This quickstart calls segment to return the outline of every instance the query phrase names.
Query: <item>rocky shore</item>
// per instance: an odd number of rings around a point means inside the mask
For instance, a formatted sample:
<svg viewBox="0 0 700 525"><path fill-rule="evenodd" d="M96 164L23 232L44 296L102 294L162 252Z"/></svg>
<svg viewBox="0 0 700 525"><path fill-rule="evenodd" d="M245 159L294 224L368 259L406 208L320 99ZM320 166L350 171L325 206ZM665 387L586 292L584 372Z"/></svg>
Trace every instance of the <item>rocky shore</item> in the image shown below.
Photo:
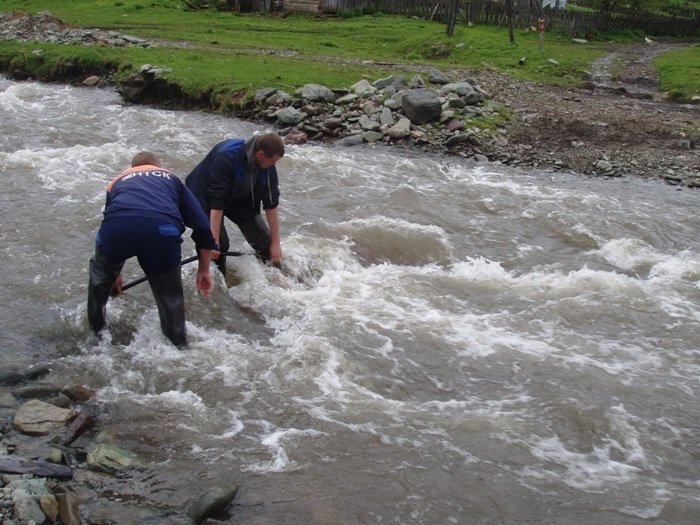
<svg viewBox="0 0 700 525"><path fill-rule="evenodd" d="M678 187L700 187L700 107L697 100L685 104L670 102L653 88L659 84L649 60L665 49L653 43L627 46L625 67L611 74L601 68L611 60L595 63L588 86L569 88L518 81L491 71L441 70L427 66L411 68L417 73L411 78L389 72L386 77L376 80L359 79L355 85L342 89L310 84L290 93L273 87L258 89L252 101L232 115L243 119L267 123L294 142L325 141L341 146L382 145L417 149L433 154L457 155L481 162L492 161L514 166L608 177L636 176L661 179ZM114 32L70 28L47 12L32 17L13 12L0 14L0 38L30 41L81 43L90 45L148 46L157 44ZM115 84L126 102L169 107L208 109L203 101L191 99L167 79L167 69L144 64L136 75ZM66 80L90 86L101 86L114 83L112 78L75 73ZM13 68L5 73L16 79L32 78L30 73ZM383 64L390 71L394 66Z"/></svg>
<svg viewBox="0 0 700 525"><path fill-rule="evenodd" d="M0 524L5 525L37 525L59 523L63 525L80 525L84 523L125 523L116 515L110 515L108 522L93 516L84 508L93 493L93 486L104 482L106 478L124 477L131 470L145 468L144 463L136 454L119 446L109 434L100 430L99 408L93 400L93 392L81 385L61 386L51 382L51 369L45 366L37 366L28 370L0 369ZM226 510L232 503L238 491L236 484L232 483L226 486L214 487L194 497L178 509L160 512L158 523L217 525L216 517L226 517Z"/></svg>

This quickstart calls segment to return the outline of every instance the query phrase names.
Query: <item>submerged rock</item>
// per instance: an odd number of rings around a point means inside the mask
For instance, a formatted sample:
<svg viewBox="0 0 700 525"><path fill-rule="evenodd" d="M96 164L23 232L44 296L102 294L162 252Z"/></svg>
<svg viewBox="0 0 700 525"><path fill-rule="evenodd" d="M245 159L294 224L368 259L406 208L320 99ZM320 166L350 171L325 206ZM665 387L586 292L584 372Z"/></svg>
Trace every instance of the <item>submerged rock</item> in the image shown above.
<svg viewBox="0 0 700 525"><path fill-rule="evenodd" d="M239 490L238 486L234 485L231 487L224 488L220 487L216 487L205 492L199 496L189 509L188 514L195 524L199 524L204 520L217 515L224 511L231 503Z"/></svg>
<svg viewBox="0 0 700 525"><path fill-rule="evenodd" d="M19 384L31 380L40 378L50 373L50 369L45 366L35 366L23 371L17 370L13 368L4 369L0 369L0 386L10 386Z"/></svg>
<svg viewBox="0 0 700 525"><path fill-rule="evenodd" d="M37 476L50 477L60 479L70 479L73 475L72 470L66 466L9 455L10 456L0 456L0 472L19 474L31 474Z"/></svg>
<svg viewBox="0 0 700 525"><path fill-rule="evenodd" d="M15 388L12 392L14 396L23 399L46 399L55 396L61 392L61 388L55 385L42 384L44 385L34 385Z"/></svg>
<svg viewBox="0 0 700 525"><path fill-rule="evenodd" d="M67 428L65 435L62 441L64 445L70 445L80 436L88 430L94 425L94 419L88 414L84 412L79 412L75 418Z"/></svg>
<svg viewBox="0 0 700 525"><path fill-rule="evenodd" d="M65 487L59 485L55 490L60 520L63 525L80 525L82 524L79 512L79 505L77 497L69 490Z"/></svg>
<svg viewBox="0 0 700 525"><path fill-rule="evenodd" d="M117 472L138 465L138 456L134 453L108 443L103 443L97 445L88 452L87 463L90 469L112 474Z"/></svg>

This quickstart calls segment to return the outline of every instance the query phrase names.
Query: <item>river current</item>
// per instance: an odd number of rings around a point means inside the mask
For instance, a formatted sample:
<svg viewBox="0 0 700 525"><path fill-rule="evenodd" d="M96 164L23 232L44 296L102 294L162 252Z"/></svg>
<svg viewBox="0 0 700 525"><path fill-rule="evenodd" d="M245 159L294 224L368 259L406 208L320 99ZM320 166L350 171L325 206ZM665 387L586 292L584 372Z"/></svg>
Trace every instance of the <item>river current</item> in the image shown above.
<svg viewBox="0 0 700 525"><path fill-rule="evenodd" d="M136 286L108 304L108 330L100 340L89 334L85 309L87 266L100 220L106 185L142 148L158 152L165 166L183 178L218 140L265 131L265 127L210 114L124 105L115 91L0 80L0 235L2 347L4 366L50 365L52 383L81 383L95 390L100 412L98 429L142 458L143 466L121 478L91 480L92 492L82 494L82 512L122 523L185 523L184 510L194 494L234 482L241 487L230 513L230 523L291 525L398 524L692 524L700 522L700 220L698 192L634 178L608 180L563 173L524 171L452 157L421 156L397 147L336 148L321 144L291 145L280 163L283 269L264 266L248 255L230 258L228 283L215 272L215 290L208 300L196 295L193 265L183 266L190 348L179 352L161 335L155 305L147 284ZM136 261L125 264L125 282L141 276ZM234 226L231 250L250 252ZM194 252L187 232L182 256Z"/></svg>

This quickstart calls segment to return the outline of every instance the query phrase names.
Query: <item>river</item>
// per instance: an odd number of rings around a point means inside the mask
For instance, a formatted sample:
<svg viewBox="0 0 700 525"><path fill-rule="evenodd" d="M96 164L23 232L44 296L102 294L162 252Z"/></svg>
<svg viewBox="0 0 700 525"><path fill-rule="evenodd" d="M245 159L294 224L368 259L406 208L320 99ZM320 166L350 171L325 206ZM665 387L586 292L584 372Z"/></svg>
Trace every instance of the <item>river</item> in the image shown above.
<svg viewBox="0 0 700 525"><path fill-rule="evenodd" d="M115 91L0 80L1 258L3 281L0 294L4 366L49 365L54 384L81 383L95 390L100 412L97 430L143 458L144 466L115 479L82 473L81 511L92 520L113 523L187 523L184 513L194 494L235 482L241 487L226 523L291 525L412 524L696 524L700 519L700 217L697 192L637 178L603 179L551 172L525 171L453 157L420 156L398 147L337 148L314 143L290 146L278 166L281 178L282 270L262 265L249 255L230 258L228 283L215 273L215 290L208 300L196 295L193 265L183 266L190 347L179 352L161 335L155 305L147 285L135 286L108 304L108 329L102 340L90 335L86 320L87 266L100 220L106 185L142 148L158 152L166 166L183 178L217 141L227 137L247 137L265 127L216 115L124 105ZM126 282L142 275L132 259L124 269ZM231 250L250 251L234 228ZM186 233L182 256L191 256L194 246Z"/></svg>

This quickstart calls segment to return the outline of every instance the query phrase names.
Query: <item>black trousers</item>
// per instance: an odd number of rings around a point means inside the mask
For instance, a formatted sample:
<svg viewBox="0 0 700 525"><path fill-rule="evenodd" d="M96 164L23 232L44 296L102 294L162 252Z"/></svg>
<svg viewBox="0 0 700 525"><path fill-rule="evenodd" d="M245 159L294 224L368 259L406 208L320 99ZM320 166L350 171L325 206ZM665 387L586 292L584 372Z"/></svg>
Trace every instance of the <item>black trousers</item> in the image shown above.
<svg viewBox="0 0 700 525"><path fill-rule="evenodd" d="M250 220L238 222L226 214L226 217L233 221L238 227L249 245L255 250L256 254L261 260L266 261L270 259L270 236L269 229L265 221L260 214L255 214ZM227 232L222 219L219 242L221 252L229 251L230 243ZM225 277L226 274L226 256L222 255L214 262Z"/></svg>
<svg viewBox="0 0 700 525"><path fill-rule="evenodd" d="M161 329L166 337L175 345L180 348L186 346L184 295L181 276L181 267L179 263L175 268L156 275L147 275L148 281L157 305L159 314ZM123 267L125 261L113 261L103 257L99 247L96 247L95 254L90 260L87 311L90 325L94 332L98 333L106 324L106 305L115 282Z"/></svg>

